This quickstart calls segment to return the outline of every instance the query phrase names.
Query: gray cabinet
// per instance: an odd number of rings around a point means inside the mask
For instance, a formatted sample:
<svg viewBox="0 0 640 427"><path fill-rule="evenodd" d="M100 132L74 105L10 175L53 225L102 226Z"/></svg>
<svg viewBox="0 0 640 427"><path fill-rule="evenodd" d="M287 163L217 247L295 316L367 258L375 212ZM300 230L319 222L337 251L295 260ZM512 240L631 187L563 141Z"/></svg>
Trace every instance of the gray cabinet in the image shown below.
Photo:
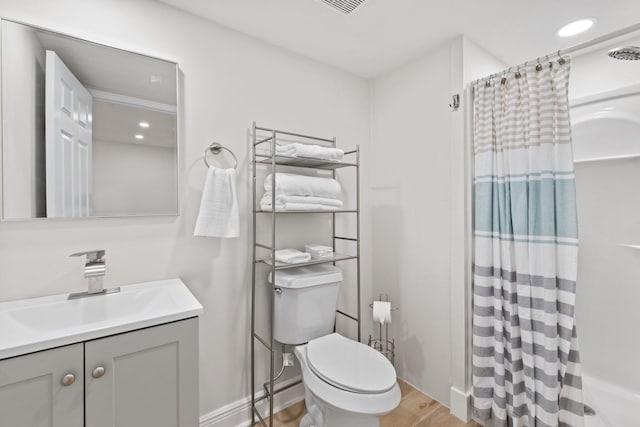
<svg viewBox="0 0 640 427"><path fill-rule="evenodd" d="M0 427L197 427L199 423L198 398L198 319L193 318L184 320L7 359L0 361Z"/></svg>
<svg viewBox="0 0 640 427"><path fill-rule="evenodd" d="M71 345L3 360L0 360L0 427L80 427L84 425L83 401L84 397L83 376L83 343Z"/></svg>
<svg viewBox="0 0 640 427"><path fill-rule="evenodd" d="M86 427L197 427L199 423L197 363L198 324L196 318L85 342L85 363Z"/></svg>

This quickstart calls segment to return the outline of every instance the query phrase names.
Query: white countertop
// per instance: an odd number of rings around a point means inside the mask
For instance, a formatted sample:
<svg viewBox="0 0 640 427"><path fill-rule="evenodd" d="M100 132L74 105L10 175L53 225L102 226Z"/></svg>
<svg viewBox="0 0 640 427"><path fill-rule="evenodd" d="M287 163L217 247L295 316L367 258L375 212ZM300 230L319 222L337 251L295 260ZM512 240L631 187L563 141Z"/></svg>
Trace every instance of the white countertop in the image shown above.
<svg viewBox="0 0 640 427"><path fill-rule="evenodd" d="M6 358L93 339L197 316L203 312L203 307L191 293L180 279L165 280L122 286L120 292L96 296L68 300L68 293L64 294L0 303L0 359Z"/></svg>

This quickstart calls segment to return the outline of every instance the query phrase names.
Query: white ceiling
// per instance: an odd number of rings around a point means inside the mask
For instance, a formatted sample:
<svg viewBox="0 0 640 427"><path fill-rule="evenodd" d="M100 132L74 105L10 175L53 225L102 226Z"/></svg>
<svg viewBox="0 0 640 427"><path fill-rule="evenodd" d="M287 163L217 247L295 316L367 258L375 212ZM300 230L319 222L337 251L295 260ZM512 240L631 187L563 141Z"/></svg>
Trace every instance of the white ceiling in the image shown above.
<svg viewBox="0 0 640 427"><path fill-rule="evenodd" d="M412 59L429 49L460 34L464 34L508 64L516 64L640 22L640 1L634 0L368 0L352 14L346 15L316 0L158 0L298 53L366 77L378 75ZM583 17L595 17L599 21L592 29L580 36L560 40L554 33L564 24Z"/></svg>

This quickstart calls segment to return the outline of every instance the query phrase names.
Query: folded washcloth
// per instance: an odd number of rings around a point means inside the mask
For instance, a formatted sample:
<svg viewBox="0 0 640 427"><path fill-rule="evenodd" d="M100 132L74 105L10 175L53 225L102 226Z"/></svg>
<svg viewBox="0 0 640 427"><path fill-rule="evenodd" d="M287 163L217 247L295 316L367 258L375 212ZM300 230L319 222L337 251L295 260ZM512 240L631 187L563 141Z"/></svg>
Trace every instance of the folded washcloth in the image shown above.
<svg viewBox="0 0 640 427"><path fill-rule="evenodd" d="M276 195L276 206L281 205L283 209L287 209L287 204L295 203L296 204L318 204L336 207L336 208L340 208L344 205L342 201L338 199L320 197L306 196L298 196L280 195ZM271 192L266 192L263 197L269 199L273 196Z"/></svg>
<svg viewBox="0 0 640 427"><path fill-rule="evenodd" d="M194 236L231 238L239 236L239 212L236 189L236 174L234 168L224 169L210 167L208 171L203 190L199 212L196 223L194 232Z"/></svg>
<svg viewBox="0 0 640 427"><path fill-rule="evenodd" d="M335 179L294 174L282 173L276 173L276 195L303 196L309 196L338 199L341 191L341 186ZM273 176L269 173L264 182L264 187L267 192L271 192Z"/></svg>
<svg viewBox="0 0 640 427"><path fill-rule="evenodd" d="M305 252L309 253L312 258L328 258L333 257L333 249L331 246L327 246L315 244L306 244L305 247Z"/></svg>
<svg viewBox="0 0 640 427"><path fill-rule="evenodd" d="M305 252L300 251L295 249L284 249L275 251L275 261L290 264L301 263L309 261L311 259L311 255Z"/></svg>
<svg viewBox="0 0 640 427"><path fill-rule="evenodd" d="M313 203L293 203L289 202L285 203L281 202L277 197L276 200L276 211L316 211L320 210L325 211L334 211L339 209L339 207L325 204ZM272 210L272 200L271 196L266 195L260 200L260 205L261 209L267 211Z"/></svg>
<svg viewBox="0 0 640 427"><path fill-rule="evenodd" d="M344 154L344 151L338 148L326 147L318 145L312 145L297 143L293 143L285 145L276 145L276 154L291 157L300 157L336 161L341 160Z"/></svg>

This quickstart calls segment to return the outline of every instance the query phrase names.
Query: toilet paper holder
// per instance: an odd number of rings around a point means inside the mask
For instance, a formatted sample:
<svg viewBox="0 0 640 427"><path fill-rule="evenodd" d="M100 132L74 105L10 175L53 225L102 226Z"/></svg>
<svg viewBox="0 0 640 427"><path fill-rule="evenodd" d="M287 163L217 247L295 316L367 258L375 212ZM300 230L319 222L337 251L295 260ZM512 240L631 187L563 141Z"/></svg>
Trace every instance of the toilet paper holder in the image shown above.
<svg viewBox="0 0 640 427"><path fill-rule="evenodd" d="M369 337L368 345L381 353L393 364L395 360L395 341L393 338L389 338L389 321L385 325L379 324L379 336L375 338L370 334ZM384 294L380 293L378 301L390 302L388 294ZM398 310L398 307L391 306L391 312ZM368 304L372 310L374 305L374 303Z"/></svg>

